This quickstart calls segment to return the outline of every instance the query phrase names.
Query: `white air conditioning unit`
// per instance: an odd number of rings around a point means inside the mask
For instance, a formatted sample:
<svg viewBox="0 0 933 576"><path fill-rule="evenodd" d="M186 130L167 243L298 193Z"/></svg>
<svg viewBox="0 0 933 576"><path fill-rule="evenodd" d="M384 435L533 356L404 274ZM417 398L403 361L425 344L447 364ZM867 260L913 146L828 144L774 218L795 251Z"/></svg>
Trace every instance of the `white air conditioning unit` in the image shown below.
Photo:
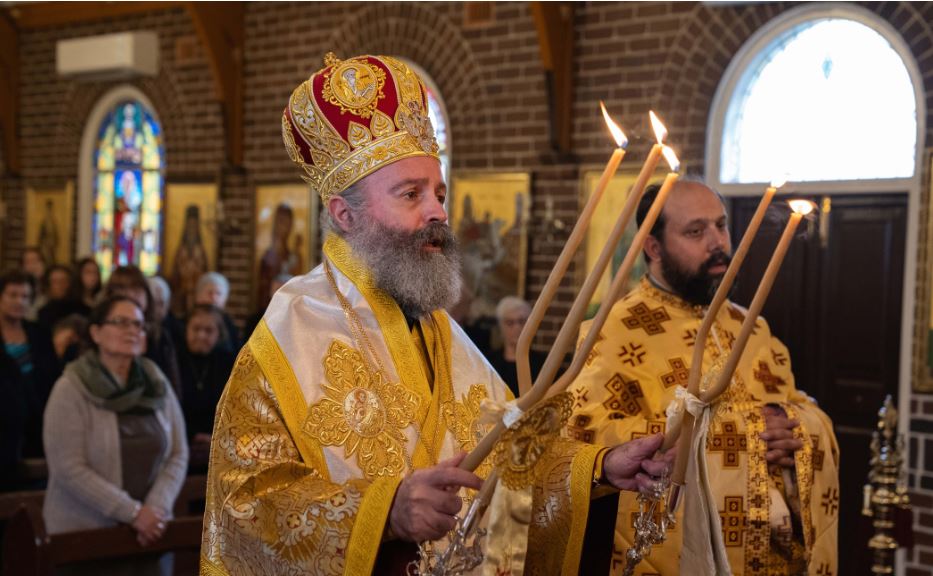
<svg viewBox="0 0 933 576"><path fill-rule="evenodd" d="M130 77L135 76L154 76L158 73L159 61L159 43L157 33L149 31L136 31L64 40L57 42L57 73L63 76L87 76L95 78Z"/></svg>

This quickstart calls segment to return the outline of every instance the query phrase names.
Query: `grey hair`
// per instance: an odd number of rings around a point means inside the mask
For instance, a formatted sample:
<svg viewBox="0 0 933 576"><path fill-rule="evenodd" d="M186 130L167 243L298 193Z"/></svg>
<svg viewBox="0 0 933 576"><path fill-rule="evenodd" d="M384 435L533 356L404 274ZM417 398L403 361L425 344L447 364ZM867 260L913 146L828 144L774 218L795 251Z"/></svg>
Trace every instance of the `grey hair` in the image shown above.
<svg viewBox="0 0 933 576"><path fill-rule="evenodd" d="M160 295L163 302L167 302L171 300L171 296L172 294L171 289L167 281L163 278L159 276L152 276L147 278L149 289L153 294L157 293Z"/></svg>
<svg viewBox="0 0 933 576"><path fill-rule="evenodd" d="M208 272L201 275L196 285L195 292L199 293L205 288L212 285L218 287L223 291L225 298L229 296L230 288L228 280L221 274L217 272Z"/></svg>
<svg viewBox="0 0 933 576"><path fill-rule="evenodd" d="M357 213L362 212L367 206L367 197L361 180L353 184L341 192L339 196L344 199L351 211ZM334 219L326 205L322 207L320 214L320 227L325 238L328 233L333 233L341 237L345 236L345 232Z"/></svg>
<svg viewBox="0 0 933 576"><path fill-rule="evenodd" d="M515 296L506 296L500 300L496 307L496 317L500 322L506 314L517 309L524 309L530 313L531 307L528 302Z"/></svg>

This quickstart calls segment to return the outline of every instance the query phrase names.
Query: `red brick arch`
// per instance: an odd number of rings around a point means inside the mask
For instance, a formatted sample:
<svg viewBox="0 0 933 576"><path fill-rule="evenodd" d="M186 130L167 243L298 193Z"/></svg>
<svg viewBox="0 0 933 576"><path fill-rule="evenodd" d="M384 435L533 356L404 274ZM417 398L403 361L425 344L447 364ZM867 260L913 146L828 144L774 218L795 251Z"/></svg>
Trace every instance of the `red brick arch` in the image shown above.
<svg viewBox="0 0 933 576"><path fill-rule="evenodd" d="M458 168L457 140L481 145L490 144L487 100L478 64L469 45L458 28L444 15L429 7L413 3L393 3L387 2L367 5L345 20L340 28L333 30L329 43L338 57L369 53L403 56L419 64L435 81L445 102L448 114L453 167Z"/></svg>

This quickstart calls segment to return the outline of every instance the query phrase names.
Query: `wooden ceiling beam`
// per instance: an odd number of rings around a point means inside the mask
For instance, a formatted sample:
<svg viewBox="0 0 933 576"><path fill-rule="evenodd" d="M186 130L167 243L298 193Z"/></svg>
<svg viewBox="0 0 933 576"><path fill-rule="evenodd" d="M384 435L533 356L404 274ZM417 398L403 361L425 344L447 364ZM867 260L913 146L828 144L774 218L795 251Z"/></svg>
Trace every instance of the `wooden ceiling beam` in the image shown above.
<svg viewBox="0 0 933 576"><path fill-rule="evenodd" d="M186 6L209 60L213 75L216 97L221 103L224 113L227 159L234 166L241 167L243 163L244 125L243 116L244 83L243 78L243 48L245 35L244 24L244 4L236 2L193 2L186 2Z"/></svg>
<svg viewBox="0 0 933 576"><path fill-rule="evenodd" d="M92 1L58 2L27 2L14 4L8 7L7 11L17 29L24 30L72 24L159 10L178 8L184 4L179 1L154 1L120 2Z"/></svg>
<svg viewBox="0 0 933 576"><path fill-rule="evenodd" d="M532 11L537 31L541 60L546 73L551 119L551 139L552 147L561 154L569 154L572 148L574 36L574 2L548 2L536 1L531 3Z"/></svg>
<svg viewBox="0 0 933 576"><path fill-rule="evenodd" d="M20 140L17 120L19 116L19 90L20 68L17 30L3 13L0 13L0 129L3 139L3 155L6 175L19 175L21 169Z"/></svg>

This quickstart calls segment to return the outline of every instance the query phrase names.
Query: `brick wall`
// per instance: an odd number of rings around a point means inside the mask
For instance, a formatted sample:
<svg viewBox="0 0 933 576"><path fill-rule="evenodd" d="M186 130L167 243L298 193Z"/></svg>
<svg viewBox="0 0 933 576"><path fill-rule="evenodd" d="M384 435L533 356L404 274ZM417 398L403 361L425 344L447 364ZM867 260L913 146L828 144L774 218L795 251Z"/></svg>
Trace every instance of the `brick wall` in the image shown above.
<svg viewBox="0 0 933 576"><path fill-rule="evenodd" d="M529 3L495 3L490 24L465 25L463 3L251 3L246 7L245 82L245 170L224 168L223 119L212 92L211 75L202 51L177 59L176 43L189 42L195 33L184 9L173 9L115 20L21 33L23 179L0 178L0 192L10 215L3 227L2 263L13 264L22 246L22 187L77 179L78 147L87 113L110 84L86 84L55 77L53 48L58 39L122 30L149 29L159 32L163 62L159 77L132 82L150 97L165 127L168 180L215 179L221 183L226 212L243 232L223 238L219 268L232 280L231 309L242 318L250 308L253 196L256 185L297 181L297 171L287 158L280 140L280 114L292 89L321 65L322 54L333 49L340 57L364 52L397 54L417 62L436 80L450 113L453 170L529 171L533 179L533 218L543 217L543 197L553 197L556 217L572 222L577 212L580 175L584 170L601 168L611 149L598 115L598 101L603 98L614 115L623 119L630 140L630 163L642 158L653 140L646 119L649 107L658 111L671 128L671 138L688 170L702 173L708 114L715 90L732 57L756 30L793 4L763 3L712 5L697 3L578 3L575 8L576 59L572 158L556 157L549 148L547 95ZM933 398L916 394L912 402L911 475L919 543L909 557L909 574L929 576L933 544ZM902 33L924 74L928 115L925 147L933 145L933 3L862 2ZM536 297L564 241L535 234L530 240L528 298ZM572 297L573 282L565 281L553 311L542 327L542 338L553 337Z"/></svg>

